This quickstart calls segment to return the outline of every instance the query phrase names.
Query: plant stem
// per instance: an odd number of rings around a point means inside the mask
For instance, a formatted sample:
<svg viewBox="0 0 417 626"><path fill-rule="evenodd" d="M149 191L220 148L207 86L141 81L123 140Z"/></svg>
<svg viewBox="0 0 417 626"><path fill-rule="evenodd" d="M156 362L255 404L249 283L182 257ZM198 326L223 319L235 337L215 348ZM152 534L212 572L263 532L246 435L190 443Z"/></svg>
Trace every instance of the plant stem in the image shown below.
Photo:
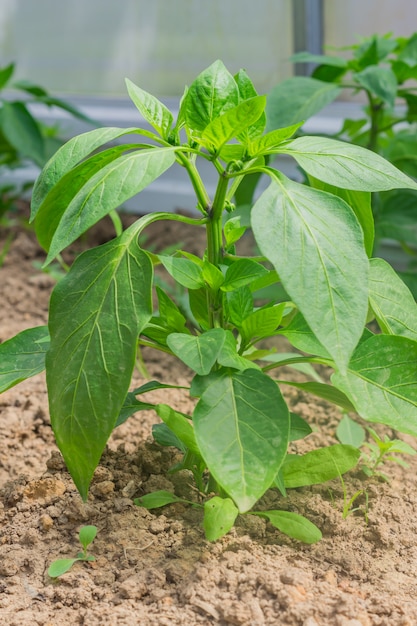
<svg viewBox="0 0 417 626"><path fill-rule="evenodd" d="M228 179L223 171L219 178L218 184L206 227L207 241L207 260L218 268L221 264L223 259L222 218L228 187ZM208 290L207 294L209 317L210 328L223 327L224 322L223 311L223 295L220 290L214 291Z"/></svg>

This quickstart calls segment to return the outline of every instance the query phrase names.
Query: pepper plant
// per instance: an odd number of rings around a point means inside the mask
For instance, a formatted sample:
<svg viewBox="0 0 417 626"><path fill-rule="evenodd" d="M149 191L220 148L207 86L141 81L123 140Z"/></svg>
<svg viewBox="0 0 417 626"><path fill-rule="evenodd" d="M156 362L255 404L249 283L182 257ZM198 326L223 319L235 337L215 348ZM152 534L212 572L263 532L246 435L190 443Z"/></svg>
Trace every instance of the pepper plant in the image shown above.
<svg viewBox="0 0 417 626"><path fill-rule="evenodd" d="M328 138L292 137L303 121L265 133L267 98L257 92L245 70L233 76L219 60L203 71L184 93L177 118L156 98L127 80L129 96L152 129L98 128L69 140L47 163L35 185L31 210L39 241L47 253L46 266L82 233L175 165L185 168L196 196L197 217L168 213L154 213L143 216L108 243L82 253L52 292L48 326L26 330L0 346L1 366L0 383L3 390L45 368L52 425L58 446L82 498L86 500L91 479L112 430L135 412L153 408L163 422L154 429L156 441L177 447L183 455L178 467L190 470L204 499L206 535L213 540L230 530L238 514L254 511L291 536L311 543L321 537L318 528L301 516L289 510L252 510L268 489L276 486L284 498L287 489L338 477L356 465L361 453L354 446L338 444L297 456L287 454L288 442L306 435L312 430L298 415L291 415L280 389L283 382L333 402L371 422L379 422L406 433L417 434L417 307L409 291L387 263L370 257L374 233L369 192L398 188L417 189L416 183L376 153ZM188 393L197 400L192 416L141 399L143 393L173 385L174 381L151 381L129 392L137 350L144 347L177 356L193 372ZM139 246L139 237L150 223L170 219L205 230L207 246L201 257L181 249L169 254L148 253ZM193 325L163 289L157 287L155 311L152 302L153 270L158 264L187 291ZM233 200L241 182L254 173L264 173L271 182L251 208L250 215L234 212ZM294 182L264 161L277 154L290 156L325 188L316 189ZM216 192L211 196L198 169L202 161L208 161L218 174ZM239 255L239 239L251 228L260 254L252 257ZM283 366L302 367L311 379L300 383L278 373ZM291 354L276 352L267 339L278 336L285 336L295 349ZM165 492L141 499L150 508L178 500ZM320 378L311 365L322 364L334 371L330 382ZM260 289L276 284L276 294L266 302L258 300ZM380 328L378 335L365 327L372 318Z"/></svg>

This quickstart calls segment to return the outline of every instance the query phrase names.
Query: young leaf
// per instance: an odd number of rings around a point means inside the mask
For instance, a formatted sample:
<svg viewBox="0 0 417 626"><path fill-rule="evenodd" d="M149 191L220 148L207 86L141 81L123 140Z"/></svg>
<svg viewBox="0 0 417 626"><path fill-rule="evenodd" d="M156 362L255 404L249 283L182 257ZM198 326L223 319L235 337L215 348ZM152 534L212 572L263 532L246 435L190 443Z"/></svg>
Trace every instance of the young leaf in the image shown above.
<svg viewBox="0 0 417 626"><path fill-rule="evenodd" d="M240 98L242 100L247 100L258 95L258 94L250 78L245 69L240 69L238 73L234 77L238 87ZM264 112L254 123L249 126L245 135L252 138L260 135L263 133L266 123L266 116ZM248 143L245 140L244 143Z"/></svg>
<svg viewBox="0 0 417 626"><path fill-rule="evenodd" d="M49 335L47 326L40 326L23 331L19 333L14 337L0 344L0 393L12 387L20 382L41 372L45 367L45 354L49 347Z"/></svg>
<svg viewBox="0 0 417 626"><path fill-rule="evenodd" d="M176 496L172 493L164 490L160 490L152 493L147 494L139 498L134 499L134 503L138 506L141 506L149 510L162 507L173 503L180 502L184 502L184 500Z"/></svg>
<svg viewBox="0 0 417 626"><path fill-rule="evenodd" d="M152 425L152 435L154 439L159 445L169 447L174 447L176 448L185 454L187 450L186 446L183 443L173 432L166 424L162 423Z"/></svg>
<svg viewBox="0 0 417 626"><path fill-rule="evenodd" d="M229 367L243 371L249 368L256 369L260 369L258 365L249 360L243 356L239 355L237 348L236 340L233 334L230 330L226 330L224 343L217 358L218 364L225 367Z"/></svg>
<svg viewBox="0 0 417 626"><path fill-rule="evenodd" d="M199 336L187 335L183 333L173 333L168 336L167 343L172 352L188 366L198 374L203 376L209 374L219 355L225 340L225 330L221 328L215 328L205 332Z"/></svg>
<svg viewBox="0 0 417 626"><path fill-rule="evenodd" d="M159 255L158 258L171 276L180 284L188 289L198 289L204 286L205 284L202 267L187 258L179 258L172 256Z"/></svg>
<svg viewBox="0 0 417 626"><path fill-rule="evenodd" d="M350 445L356 448L360 448L363 444L366 438L366 431L362 426L353 420L345 413L343 417L339 423L336 430L336 435L339 441L343 444Z"/></svg>
<svg viewBox="0 0 417 626"><path fill-rule="evenodd" d="M226 143L233 138L235 138L258 120L264 111L266 103L266 96L256 96L242 102L235 107L228 110L221 115L213 119L205 128L201 136L201 142L209 149L213 149L217 152Z"/></svg>
<svg viewBox="0 0 417 626"><path fill-rule="evenodd" d="M249 369L242 372L232 372L220 371L210 377L210 383L206 388L195 409L193 419L197 443L203 457L215 479L237 504L240 512L248 511L271 484L286 454L289 432L289 411L275 382L259 371Z"/></svg>
<svg viewBox="0 0 417 626"><path fill-rule="evenodd" d="M185 446L194 454L200 457L201 455L195 439L194 429L188 417L181 413L164 404L158 404L155 408L156 412L163 421Z"/></svg>
<svg viewBox="0 0 417 626"><path fill-rule="evenodd" d="M185 101L185 116L186 124L191 131L201 134L208 125L215 119L239 103L239 91L236 83L233 77L228 71L222 62L218 60L201 73L189 88Z"/></svg>
<svg viewBox="0 0 417 626"><path fill-rule="evenodd" d="M281 303L281 304L270 307L258 309L245 318L240 329L243 336L247 342L255 337L260 338L269 336L277 329L282 319L283 312L285 308L285 303Z"/></svg>
<svg viewBox="0 0 417 626"><path fill-rule="evenodd" d="M169 135L173 122L173 116L167 107L154 96L138 87L130 79L125 79L129 96L145 120L160 134L162 138L167 139Z"/></svg>
<svg viewBox="0 0 417 626"><path fill-rule="evenodd" d="M392 267L385 260L374 258L370 262L369 303L383 333L408 337L417 341L417 305L409 289L398 276Z"/></svg>
<svg viewBox="0 0 417 626"><path fill-rule="evenodd" d="M150 410L154 409L154 404L142 402L137 400L134 393L130 392L127 395L121 408L114 427L115 428L119 426L125 422L130 417L137 412L141 410Z"/></svg>
<svg viewBox="0 0 417 626"><path fill-rule="evenodd" d="M288 324L282 329L280 329L279 333L286 337L294 347L303 352L324 358L331 359L331 357L329 353L318 340L308 325L301 313L297 312Z"/></svg>
<svg viewBox="0 0 417 626"><path fill-rule="evenodd" d="M311 522L303 516L289 511L269 510L270 511L254 512L252 514L268 519L273 526L289 537L308 544L312 544L318 542L322 537L321 531Z"/></svg>
<svg viewBox="0 0 417 626"><path fill-rule="evenodd" d="M87 496L88 485L109 436L114 426L126 396L135 361L137 337L152 315L151 293L152 264L148 256L137 245L137 222L119 237L104 245L84 253L76 260L68 274L56 285L51 298L49 326L52 344L46 356L46 366L51 420L57 442L73 479L83 498Z"/></svg>
<svg viewBox="0 0 417 626"><path fill-rule="evenodd" d="M284 128L279 128L275 130L271 131L260 137L258 137L250 143L249 150L249 154L253 157L268 153L278 146L283 142L288 139L303 125L304 121L298 123Z"/></svg>
<svg viewBox="0 0 417 626"><path fill-rule="evenodd" d="M46 263L50 261L66 247L89 228L114 209L118 208L125 201L141 191L170 167L175 160L175 156L171 148L153 148L148 150L135 151L121 156L101 169L87 181L81 189L73 198L66 209L52 238Z"/></svg>
<svg viewBox="0 0 417 626"><path fill-rule="evenodd" d="M301 456L288 456L286 459L282 468L285 485L288 488L293 488L317 484L336 478L345 473L357 465L360 455L360 451L351 446L339 444L330 446L311 451Z"/></svg>
<svg viewBox="0 0 417 626"><path fill-rule="evenodd" d="M240 327L246 317L252 313L253 309L253 297L251 291L248 286L245 286L228 293L227 296L228 309L230 320L235 326Z"/></svg>
<svg viewBox="0 0 417 626"><path fill-rule="evenodd" d="M15 65L14 63L10 63L9 65L5 66L0 69L0 89L2 89L6 86L13 74L14 73Z"/></svg>
<svg viewBox="0 0 417 626"><path fill-rule="evenodd" d="M224 282L221 287L222 291L228 292L233 291L251 283L258 278L267 274L268 274L268 270L260 264L250 259L239 259L231 264L228 268L225 275Z"/></svg>
<svg viewBox="0 0 417 626"><path fill-rule="evenodd" d="M79 532L79 538L80 542L86 552L88 547L94 540L97 534L97 527L92 525L86 525L81 528Z"/></svg>
<svg viewBox="0 0 417 626"><path fill-rule="evenodd" d="M60 559L53 562L49 567L47 571L49 577L56 578L62 575L71 569L75 562L81 560L77 558L72 559Z"/></svg>
<svg viewBox="0 0 417 626"><path fill-rule="evenodd" d="M205 502L204 507L204 520L203 524L206 538L210 541L215 541L228 533L233 526L239 512L232 500L228 498L221 498L216 496Z"/></svg>
<svg viewBox="0 0 417 626"><path fill-rule="evenodd" d="M369 66L362 71L354 75L354 80L372 94L387 104L391 109L394 105L398 86L396 76L390 68L379 66Z"/></svg>
<svg viewBox="0 0 417 626"><path fill-rule="evenodd" d="M38 124L23 103L3 101L0 114L0 125L2 132L10 143L20 154L33 160L38 166L42 167L46 159L44 139L41 134Z"/></svg>
<svg viewBox="0 0 417 626"><path fill-rule="evenodd" d="M31 200L31 216L30 220L32 221L36 215L39 208L49 192L63 176L84 159L98 148L109 142L119 138L124 135L129 133L136 132L134 128L99 128L77 136L71 139L60 148L47 163L35 183Z"/></svg>
<svg viewBox="0 0 417 626"><path fill-rule="evenodd" d="M346 373L336 372L332 377L332 383L347 395L361 417L366 420L385 424L396 430L417 436L417 342L406 337L385 335L375 335L360 343L354 353Z"/></svg>
<svg viewBox="0 0 417 626"><path fill-rule="evenodd" d="M290 415L290 430L289 441L295 441L304 438L313 432L310 426L305 420L295 413L291 412Z"/></svg>
<svg viewBox="0 0 417 626"><path fill-rule="evenodd" d="M266 114L267 116L267 130L270 131L279 128L287 127L300 122L307 120L333 101L339 95L340 90L339 86L312 78L299 76L287 79L278 84L270 93L267 98Z"/></svg>
<svg viewBox="0 0 417 626"><path fill-rule="evenodd" d="M178 307L160 287L156 286L155 288L157 293L159 314L167 328L168 328L172 331L181 332L187 332L185 325L187 321L184 315L183 315Z"/></svg>
<svg viewBox="0 0 417 626"><path fill-rule="evenodd" d="M306 136L292 140L279 149L280 153L290 154L307 173L330 184L344 188L361 191L382 191L397 188L404 188L417 189L417 183L404 174L381 156L362 147L328 138Z"/></svg>
<svg viewBox="0 0 417 626"><path fill-rule="evenodd" d="M368 261L363 245L363 234L355 215L345 202L339 198L307 187L291 181L278 173L269 187L256 202L252 210L252 227L255 238L263 255L271 261L279 275L284 287L303 315L314 334L338 364L344 370L363 330L368 308L368 292L367 287ZM343 238L335 238L334 233L343 233Z"/></svg>

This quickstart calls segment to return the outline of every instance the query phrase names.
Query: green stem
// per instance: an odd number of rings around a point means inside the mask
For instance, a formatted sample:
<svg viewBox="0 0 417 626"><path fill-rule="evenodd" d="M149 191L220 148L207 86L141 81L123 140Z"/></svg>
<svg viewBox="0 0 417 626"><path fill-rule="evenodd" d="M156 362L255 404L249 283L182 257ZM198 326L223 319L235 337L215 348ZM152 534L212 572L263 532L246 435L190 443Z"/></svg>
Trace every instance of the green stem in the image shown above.
<svg viewBox="0 0 417 626"><path fill-rule="evenodd" d="M373 98L372 94L370 92L366 91L368 98L370 110L371 119L371 123L370 132L367 148L375 152L378 152L378 141L380 130L380 121L383 114L384 107L383 103Z"/></svg>
<svg viewBox="0 0 417 626"><path fill-rule="evenodd" d="M207 258L209 262L219 268L223 260L222 218L228 189L228 179L224 172L220 175L208 222L206 223L207 245ZM214 291L208 289L207 296L208 301L209 323L211 328L222 327L224 323L223 308L223 295L220 290Z"/></svg>

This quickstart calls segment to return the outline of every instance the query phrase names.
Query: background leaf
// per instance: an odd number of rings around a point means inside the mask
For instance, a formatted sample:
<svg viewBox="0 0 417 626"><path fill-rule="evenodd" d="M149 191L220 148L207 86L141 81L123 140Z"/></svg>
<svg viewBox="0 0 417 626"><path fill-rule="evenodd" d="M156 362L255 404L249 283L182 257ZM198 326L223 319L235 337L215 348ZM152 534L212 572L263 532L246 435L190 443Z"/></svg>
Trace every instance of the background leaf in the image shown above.
<svg viewBox="0 0 417 626"><path fill-rule="evenodd" d="M321 532L315 525L302 515L288 511L270 510L271 511L254 512L255 515L268 519L272 525L286 535L292 538L303 542L309 544L315 543L322 538Z"/></svg>
<svg viewBox="0 0 417 626"><path fill-rule="evenodd" d="M144 118L163 138L167 139L173 122L173 117L168 108L153 95L141 89L128 79L126 79L127 90L130 98Z"/></svg>
<svg viewBox="0 0 417 626"><path fill-rule="evenodd" d="M355 467L360 457L360 451L352 446L337 444L311 451L301 456L288 456L286 459L282 468L285 485L288 488L293 488L317 484L336 478Z"/></svg>
<svg viewBox="0 0 417 626"><path fill-rule="evenodd" d="M46 156L44 140L40 131L38 124L23 103L3 101L0 111L0 124L3 134L12 145L21 155L34 161L37 165L41 167L45 164Z"/></svg>
<svg viewBox="0 0 417 626"><path fill-rule="evenodd" d="M0 394L22 381L43 371L45 367L45 354L49 347L49 335L47 326L41 326L22 331L10 339L0 344Z"/></svg>
<svg viewBox="0 0 417 626"><path fill-rule="evenodd" d="M215 541L228 533L233 526L239 512L232 500L228 498L221 498L216 496L205 502L204 507L204 522L203 522L206 538L210 541Z"/></svg>

